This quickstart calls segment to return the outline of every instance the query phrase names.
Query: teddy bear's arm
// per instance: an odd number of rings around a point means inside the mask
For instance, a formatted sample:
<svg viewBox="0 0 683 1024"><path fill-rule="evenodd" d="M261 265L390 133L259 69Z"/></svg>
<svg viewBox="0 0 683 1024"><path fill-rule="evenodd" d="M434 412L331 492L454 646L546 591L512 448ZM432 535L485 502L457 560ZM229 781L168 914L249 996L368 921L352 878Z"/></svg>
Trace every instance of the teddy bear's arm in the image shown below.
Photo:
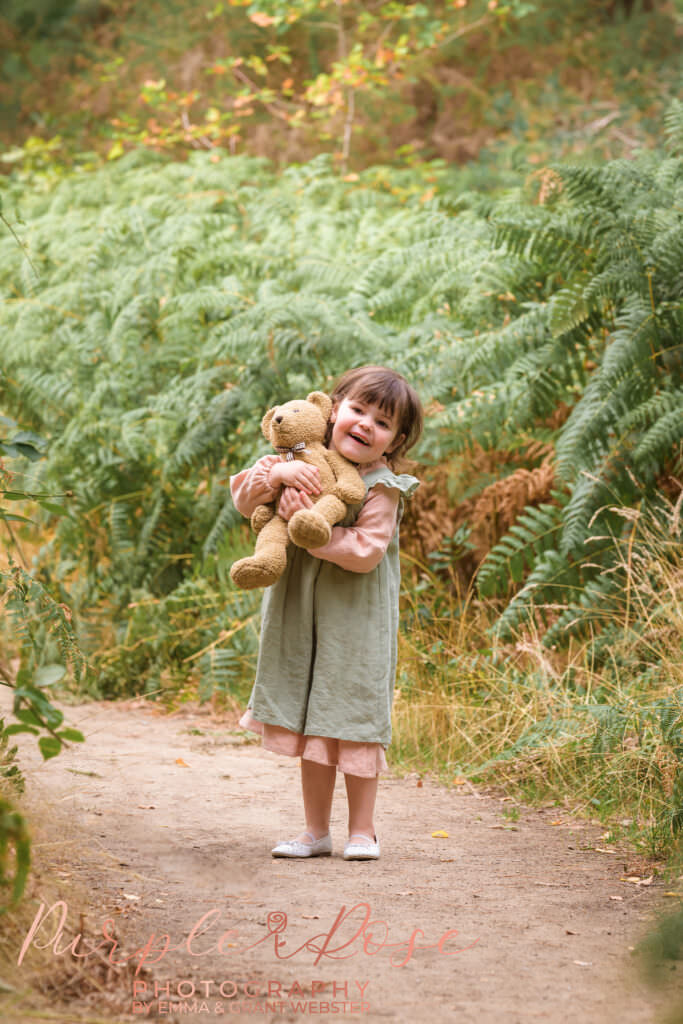
<svg viewBox="0 0 683 1024"><path fill-rule="evenodd" d="M366 492L365 485L355 466L336 451L325 450L325 457L336 478L336 482L333 493L347 504L355 504L363 500Z"/></svg>

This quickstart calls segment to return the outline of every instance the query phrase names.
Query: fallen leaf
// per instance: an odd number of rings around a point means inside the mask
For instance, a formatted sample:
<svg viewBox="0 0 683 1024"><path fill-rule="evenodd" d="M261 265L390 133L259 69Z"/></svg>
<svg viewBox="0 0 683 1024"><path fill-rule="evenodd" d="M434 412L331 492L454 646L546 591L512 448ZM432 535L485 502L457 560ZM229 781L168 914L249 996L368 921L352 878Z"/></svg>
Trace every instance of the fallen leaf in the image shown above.
<svg viewBox="0 0 683 1024"><path fill-rule="evenodd" d="M623 896L617 895L612 895L608 897L610 898L609 899L613 901L623 901Z"/></svg>
<svg viewBox="0 0 683 1024"><path fill-rule="evenodd" d="M449 838L449 833L443 830L438 830L431 833L432 838Z"/></svg>
<svg viewBox="0 0 683 1024"><path fill-rule="evenodd" d="M182 766L189 767L189 765L180 757L175 759L175 763Z"/></svg>
<svg viewBox="0 0 683 1024"><path fill-rule="evenodd" d="M597 852L605 854L614 854L618 851L599 847L595 846L597 847L592 848Z"/></svg>
<svg viewBox="0 0 683 1024"><path fill-rule="evenodd" d="M559 826L563 824L563 821L560 820L550 821L551 826Z"/></svg>
<svg viewBox="0 0 683 1024"><path fill-rule="evenodd" d="M301 918L309 920L315 919L319 919L319 915L315 914L316 915L311 915L303 914Z"/></svg>
<svg viewBox="0 0 683 1024"><path fill-rule="evenodd" d="M578 960L574 960L573 963L580 966L592 966L592 962L587 962Z"/></svg>
<svg viewBox="0 0 683 1024"><path fill-rule="evenodd" d="M408 890L406 891L397 891L395 894L399 896L415 895L414 891Z"/></svg>
<svg viewBox="0 0 683 1024"><path fill-rule="evenodd" d="M155 809L155 805L138 805L139 810L140 809Z"/></svg>
<svg viewBox="0 0 683 1024"><path fill-rule="evenodd" d="M133 901L138 901L140 900L140 896L132 894L123 893L123 896L127 899Z"/></svg>
<svg viewBox="0 0 683 1024"><path fill-rule="evenodd" d="M683 894L673 891L668 891L663 894L666 895L664 896L681 898Z"/></svg>
<svg viewBox="0 0 683 1024"><path fill-rule="evenodd" d="M416 783L416 786L419 788L423 787L423 781L422 779L418 779Z"/></svg>
<svg viewBox="0 0 683 1024"><path fill-rule="evenodd" d="M565 932L565 934L570 935L577 935L580 934L576 932L568 929L566 929Z"/></svg>

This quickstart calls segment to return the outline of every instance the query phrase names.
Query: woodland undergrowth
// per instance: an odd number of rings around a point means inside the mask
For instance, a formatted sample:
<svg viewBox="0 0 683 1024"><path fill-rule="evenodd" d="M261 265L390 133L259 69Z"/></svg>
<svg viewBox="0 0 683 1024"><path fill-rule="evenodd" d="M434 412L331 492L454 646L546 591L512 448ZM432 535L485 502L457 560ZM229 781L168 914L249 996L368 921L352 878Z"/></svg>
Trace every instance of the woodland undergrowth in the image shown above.
<svg viewBox="0 0 683 1024"><path fill-rule="evenodd" d="M163 0L152 5L133 0L7 0L0 14L0 137L1 161L31 165L89 165L144 145L182 159L188 151L223 146L232 152L266 156L281 166L306 161L322 151L332 153L339 166L354 170L384 161L399 166L436 158L462 165L488 150L489 162L479 161L478 180L495 179L500 165L510 160L543 162L589 151L598 159L629 155L655 138L663 110L680 85L680 18L675 3L646 0L577 0L571 6L554 0L433 0L423 3L376 3L363 0L223 0L217 3Z"/></svg>
<svg viewBox="0 0 683 1024"><path fill-rule="evenodd" d="M257 645L259 595L234 590L227 569L254 541L229 499L228 476L268 450L258 428L263 410L280 400L328 386L339 371L368 361L390 363L416 383L427 404L427 428L416 457L424 483L404 524L404 596L393 759L396 766L503 783L525 795L571 801L657 853L667 850L683 818L683 734L681 513L683 216L683 106L671 105L659 148L601 165L530 168L497 196L468 190L439 164L416 173L379 167L341 177L327 156L277 174L266 161L212 151L177 164L149 151L135 151L103 168L64 177L16 174L0 183L3 214L20 238L0 236L0 354L3 412L49 441L45 457L19 468L3 493L60 494L61 509L38 508L30 568L39 584L71 609L74 631L91 667L78 691L111 698L139 692L164 699L244 699Z"/></svg>

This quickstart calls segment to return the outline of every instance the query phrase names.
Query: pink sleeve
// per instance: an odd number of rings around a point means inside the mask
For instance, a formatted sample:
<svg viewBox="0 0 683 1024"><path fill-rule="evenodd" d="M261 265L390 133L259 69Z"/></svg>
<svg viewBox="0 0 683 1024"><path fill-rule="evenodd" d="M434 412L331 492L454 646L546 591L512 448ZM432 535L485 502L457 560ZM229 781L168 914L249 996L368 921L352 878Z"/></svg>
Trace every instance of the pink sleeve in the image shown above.
<svg viewBox="0 0 683 1024"><path fill-rule="evenodd" d="M312 556L331 562L343 568L354 572L365 573L372 571L383 558L396 527L399 492L397 488L388 488L382 485L377 485L371 489L355 523L352 527L333 526L331 540L325 546L309 551Z"/></svg>
<svg viewBox="0 0 683 1024"><path fill-rule="evenodd" d="M274 454L264 456L251 467L244 470L230 478L230 489L235 506L242 515L250 517L258 505L268 503L274 500L278 492L271 487L269 481L269 473L273 466L280 461L280 457Z"/></svg>

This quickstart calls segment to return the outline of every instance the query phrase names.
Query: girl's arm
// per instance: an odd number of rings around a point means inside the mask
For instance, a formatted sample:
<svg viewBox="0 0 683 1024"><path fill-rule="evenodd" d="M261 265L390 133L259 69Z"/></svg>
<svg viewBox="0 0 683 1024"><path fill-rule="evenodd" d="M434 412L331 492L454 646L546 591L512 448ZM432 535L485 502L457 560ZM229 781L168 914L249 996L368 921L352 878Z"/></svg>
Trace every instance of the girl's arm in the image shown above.
<svg viewBox="0 0 683 1024"><path fill-rule="evenodd" d="M230 487L233 500L236 507L243 516L250 517L258 505L266 504L274 500L280 487L273 487L270 481L270 470L281 461L277 454L263 456L251 467L244 470L230 478Z"/></svg>
<svg viewBox="0 0 683 1024"><path fill-rule="evenodd" d="M366 501L354 525L350 527L333 526L331 540L322 547L310 551L311 556L332 562L342 568L355 572L364 573L372 571L382 560L396 528L397 513L400 495L399 490L378 484L370 490Z"/></svg>

